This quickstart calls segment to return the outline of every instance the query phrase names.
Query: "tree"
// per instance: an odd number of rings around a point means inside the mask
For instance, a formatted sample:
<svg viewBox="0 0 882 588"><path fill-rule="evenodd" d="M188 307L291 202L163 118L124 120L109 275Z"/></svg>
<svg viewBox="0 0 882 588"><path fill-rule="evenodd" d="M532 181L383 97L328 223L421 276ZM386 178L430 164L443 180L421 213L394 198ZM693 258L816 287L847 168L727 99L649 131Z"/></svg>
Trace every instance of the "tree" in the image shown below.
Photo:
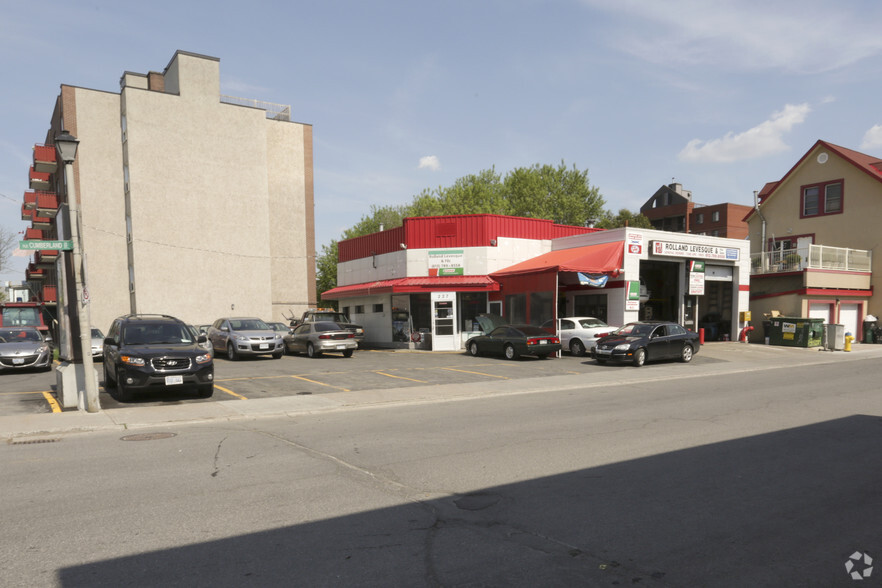
<svg viewBox="0 0 882 588"><path fill-rule="evenodd" d="M607 209L595 225L596 228L608 229L617 228L626 226L634 228L643 228L652 229L651 223L647 217L638 212L636 213L623 208L616 214Z"/></svg>
<svg viewBox="0 0 882 588"><path fill-rule="evenodd" d="M11 256L17 245L17 234L0 227L0 273L6 272L9 268L9 259Z"/></svg>
<svg viewBox="0 0 882 588"><path fill-rule="evenodd" d="M581 171L574 166L569 169L562 160L559 166L543 165L514 169L503 178L493 168L459 178L450 186L424 190L407 205L378 207L372 204L369 212L354 226L344 231L341 238L349 239L400 226L405 217L476 214L494 214L549 219L561 224L587 226L604 216L604 201L598 189L589 184L587 170ZM324 247L316 261L318 295L336 286L336 272L338 252L337 240Z"/></svg>

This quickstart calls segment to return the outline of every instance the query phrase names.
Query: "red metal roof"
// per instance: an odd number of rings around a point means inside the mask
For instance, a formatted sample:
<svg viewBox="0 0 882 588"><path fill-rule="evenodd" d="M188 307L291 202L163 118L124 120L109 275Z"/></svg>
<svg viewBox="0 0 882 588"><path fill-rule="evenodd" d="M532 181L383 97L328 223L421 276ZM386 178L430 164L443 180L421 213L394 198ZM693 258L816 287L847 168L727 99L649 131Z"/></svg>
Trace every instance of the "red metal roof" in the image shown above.
<svg viewBox="0 0 882 588"><path fill-rule="evenodd" d="M498 277L555 271L560 272L580 272L594 274L603 274L610 273L617 275L623 264L624 241L616 241L610 243L606 243L553 251L525 261L492 273L491 277Z"/></svg>
<svg viewBox="0 0 882 588"><path fill-rule="evenodd" d="M437 291L499 291L499 283L487 276L450 276L448 277L416 277L392 279L338 287L322 293L322 299L334 300L342 298L390 293L415 293Z"/></svg>

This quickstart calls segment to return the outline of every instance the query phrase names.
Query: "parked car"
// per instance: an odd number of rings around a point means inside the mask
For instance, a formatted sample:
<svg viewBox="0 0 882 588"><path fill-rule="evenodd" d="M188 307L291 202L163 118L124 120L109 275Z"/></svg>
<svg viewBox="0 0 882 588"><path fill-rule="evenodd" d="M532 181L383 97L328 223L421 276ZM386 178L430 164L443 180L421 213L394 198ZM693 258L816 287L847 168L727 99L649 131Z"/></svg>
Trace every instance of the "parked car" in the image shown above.
<svg viewBox="0 0 882 588"><path fill-rule="evenodd" d="M284 335L290 331L291 327L281 322L267 322L267 324L272 330L280 333Z"/></svg>
<svg viewBox="0 0 882 588"><path fill-rule="evenodd" d="M91 349L93 360L103 360L103 347L104 333L98 328L93 328L91 330Z"/></svg>
<svg viewBox="0 0 882 588"><path fill-rule="evenodd" d="M201 347L207 350L212 351L212 346L210 341L208 341L206 331L196 326L188 324L188 328L191 330L194 340L199 340L200 335L205 336L205 340L197 344Z"/></svg>
<svg viewBox="0 0 882 588"><path fill-rule="evenodd" d="M561 341L562 349L567 350L574 356L583 356L595 346L598 336L608 334L616 329L603 321L593 317L565 317L557 320L553 319L545 322L541 326L550 332L558 335Z"/></svg>
<svg viewBox="0 0 882 588"><path fill-rule="evenodd" d="M200 397L207 398L213 396L213 353L199 346L207 340L203 334L194 339L194 334L189 326L177 318L167 315L134 314L119 317L114 320L103 343L104 360L103 365L105 390L117 389L118 398L123 401L132 401L135 393L180 386L194 387Z"/></svg>
<svg viewBox="0 0 882 588"><path fill-rule="evenodd" d="M341 352L344 357L351 357L358 346L354 333L335 322L323 321L302 323L283 337L285 351L292 354L304 352L310 357L319 357L325 352Z"/></svg>
<svg viewBox="0 0 882 588"><path fill-rule="evenodd" d="M281 334L272 330L262 319L247 317L228 317L217 319L209 329L208 337L215 352L224 352L231 361L237 360L244 356L272 355L275 359L281 358L284 352L284 347Z"/></svg>
<svg viewBox="0 0 882 588"><path fill-rule="evenodd" d="M313 308L303 312L300 319L291 319L290 326L292 328L296 327L303 323L328 321L336 323L342 327L354 333L356 342L361 345L364 339L364 328L360 325L351 323L349 317L345 314L337 311L332 308Z"/></svg>
<svg viewBox="0 0 882 588"><path fill-rule="evenodd" d="M602 364L608 361L631 362L638 367L642 366L645 362L666 359L679 359L683 362L689 362L700 349L699 335L674 322L652 321L639 321L626 324L610 334L598 340L592 353L597 362Z"/></svg>
<svg viewBox="0 0 882 588"><path fill-rule="evenodd" d="M523 355L532 355L544 360L551 354L560 351L561 347L559 338L540 327L531 325L502 325L494 328L486 334L473 337L466 341L466 351L473 356L484 354L504 355L507 359L514 360ZM479 322L485 317L477 317Z"/></svg>
<svg viewBox="0 0 882 588"><path fill-rule="evenodd" d="M30 326L22 326L18 327L0 327L0 371L31 368L46 370L52 369L53 356L50 345L38 328Z"/></svg>

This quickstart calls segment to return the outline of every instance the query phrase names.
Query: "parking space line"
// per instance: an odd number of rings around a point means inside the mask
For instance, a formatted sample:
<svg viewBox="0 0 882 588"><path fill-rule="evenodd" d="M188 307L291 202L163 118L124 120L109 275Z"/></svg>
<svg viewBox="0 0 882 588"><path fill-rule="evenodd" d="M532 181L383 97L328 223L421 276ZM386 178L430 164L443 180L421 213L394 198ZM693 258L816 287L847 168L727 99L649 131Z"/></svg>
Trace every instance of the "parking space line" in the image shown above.
<svg viewBox="0 0 882 588"><path fill-rule="evenodd" d="M407 380L420 383L429 383L426 381L410 378L399 376L394 375L379 371L375 371L374 373L392 378Z"/></svg>
<svg viewBox="0 0 882 588"><path fill-rule="evenodd" d="M502 379L509 379L508 377L485 373L472 371L464 370L453 368L446 367L441 369L460 372L465 373L480 375L497 378Z"/></svg>
<svg viewBox="0 0 882 588"><path fill-rule="evenodd" d="M349 392L351 390L341 387L335 386L300 376L295 375L291 375L290 377L300 379L312 383L317 384L328 387L334 388L345 392Z"/></svg>
<svg viewBox="0 0 882 588"><path fill-rule="evenodd" d="M246 400L247 398L228 389L224 387L220 386L215 383L214 387L220 390L237 398L242 400Z"/></svg>
<svg viewBox="0 0 882 588"><path fill-rule="evenodd" d="M50 406L53 413L58 413L62 412L61 407L51 393L43 390L42 394L47 402Z"/></svg>

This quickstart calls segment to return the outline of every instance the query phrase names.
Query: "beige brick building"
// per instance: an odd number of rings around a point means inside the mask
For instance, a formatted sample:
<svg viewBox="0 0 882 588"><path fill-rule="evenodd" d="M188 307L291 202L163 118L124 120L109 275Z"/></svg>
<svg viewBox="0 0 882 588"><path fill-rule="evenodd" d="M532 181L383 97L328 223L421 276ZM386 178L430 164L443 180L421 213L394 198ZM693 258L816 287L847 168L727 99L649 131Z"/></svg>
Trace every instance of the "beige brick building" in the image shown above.
<svg viewBox="0 0 882 588"><path fill-rule="evenodd" d="M45 144L50 145L63 128L81 141L73 169L80 206L92 325L106 330L114 317L131 312L172 314L194 324L203 324L225 315L255 316L275 321L293 312L297 314L315 301L315 267L312 126L290 121L290 107L221 96L219 59L178 50L162 73L122 73L119 93L62 85ZM57 172L48 176L49 186L65 202L63 166L59 161ZM64 229L55 222L42 232L45 239L64 237ZM52 272L46 272L45 280L52 281Z"/></svg>

